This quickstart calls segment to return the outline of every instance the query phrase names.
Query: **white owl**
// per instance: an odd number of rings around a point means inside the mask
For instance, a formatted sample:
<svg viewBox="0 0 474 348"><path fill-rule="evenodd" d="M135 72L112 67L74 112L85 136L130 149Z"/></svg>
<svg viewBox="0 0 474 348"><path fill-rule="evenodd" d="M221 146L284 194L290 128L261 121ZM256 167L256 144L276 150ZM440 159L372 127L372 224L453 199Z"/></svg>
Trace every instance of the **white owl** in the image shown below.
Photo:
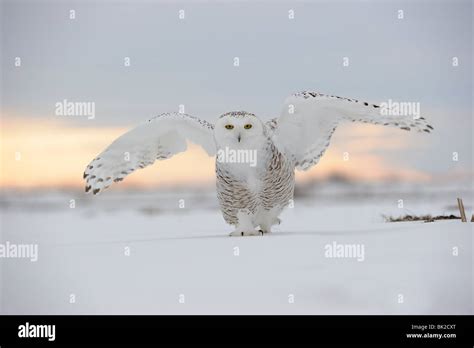
<svg viewBox="0 0 474 348"><path fill-rule="evenodd" d="M155 117L140 125L118 138L92 161L85 170L86 192L97 194L136 170L152 164L157 160L164 160L186 150L188 141L201 145L210 156L216 155L217 195L225 221L236 227L231 236L257 235L271 232L271 227L280 222L278 216L293 197L295 169L306 170L317 163L329 145L330 139L338 124L344 121L369 123L428 133L433 129L423 117L394 116L379 106L354 99L325 95L313 92L301 92L290 96L285 102L279 117L264 123L253 114L242 111L226 113L219 117L215 125L190 115L178 113L166 113Z"/></svg>

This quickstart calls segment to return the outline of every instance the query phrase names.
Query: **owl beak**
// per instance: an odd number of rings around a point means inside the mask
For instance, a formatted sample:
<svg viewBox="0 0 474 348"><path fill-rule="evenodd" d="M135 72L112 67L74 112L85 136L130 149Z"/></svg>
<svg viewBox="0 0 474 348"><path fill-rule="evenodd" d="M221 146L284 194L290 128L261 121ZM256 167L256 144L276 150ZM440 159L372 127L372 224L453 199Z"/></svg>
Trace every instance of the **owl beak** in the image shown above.
<svg viewBox="0 0 474 348"><path fill-rule="evenodd" d="M241 134L239 133L238 135L238 139L237 137L239 144L241 140Z"/></svg>

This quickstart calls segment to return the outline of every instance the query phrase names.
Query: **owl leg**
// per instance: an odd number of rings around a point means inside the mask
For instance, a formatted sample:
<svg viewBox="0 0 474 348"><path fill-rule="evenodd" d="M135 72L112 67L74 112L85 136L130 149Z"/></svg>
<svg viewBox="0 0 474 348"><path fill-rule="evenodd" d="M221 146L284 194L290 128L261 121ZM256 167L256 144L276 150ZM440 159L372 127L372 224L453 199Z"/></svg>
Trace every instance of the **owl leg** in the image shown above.
<svg viewBox="0 0 474 348"><path fill-rule="evenodd" d="M271 227L274 225L282 223L278 216L282 210L278 207L274 207L273 209L261 211L259 215L259 221L260 231L262 231L262 233L270 233L271 231Z"/></svg>
<svg viewBox="0 0 474 348"><path fill-rule="evenodd" d="M260 231L263 233L270 233L271 231L271 227L274 225L279 225L281 222L282 221L278 218L276 218L269 223L261 223L260 226Z"/></svg>
<svg viewBox="0 0 474 348"><path fill-rule="evenodd" d="M235 230L229 234L232 236L255 236L262 235L262 232L256 230L252 220L253 215L249 212L245 210L240 210L237 214L237 218L238 222Z"/></svg>

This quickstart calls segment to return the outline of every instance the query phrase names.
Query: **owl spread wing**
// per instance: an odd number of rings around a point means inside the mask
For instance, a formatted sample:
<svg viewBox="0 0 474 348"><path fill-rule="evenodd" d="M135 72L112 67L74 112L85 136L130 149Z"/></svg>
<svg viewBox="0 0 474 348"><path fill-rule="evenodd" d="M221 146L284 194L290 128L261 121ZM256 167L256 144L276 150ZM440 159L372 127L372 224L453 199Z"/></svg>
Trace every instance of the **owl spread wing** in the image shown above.
<svg viewBox="0 0 474 348"><path fill-rule="evenodd" d="M411 116L395 116L388 112L381 112L382 108L380 106L355 99L345 98L337 96L330 96L318 93L305 91L293 95L286 99L280 117L271 120L266 123L267 128L278 148L294 160L296 168L300 170L306 170L317 163L329 145L331 137L339 123L344 121L368 123L372 124L396 127L408 131L429 132L433 129L423 117L415 118Z"/></svg>
<svg viewBox="0 0 474 348"><path fill-rule="evenodd" d="M214 126L206 121L186 114L174 113L166 113L155 117L141 124L118 138L93 160L89 164L86 168L83 176L86 181L85 191L97 194L108 187L114 182L122 181L124 177L136 170L152 164L157 160L166 159L186 150L187 146L186 140L201 145L210 156L214 155L216 150L213 133Z"/></svg>

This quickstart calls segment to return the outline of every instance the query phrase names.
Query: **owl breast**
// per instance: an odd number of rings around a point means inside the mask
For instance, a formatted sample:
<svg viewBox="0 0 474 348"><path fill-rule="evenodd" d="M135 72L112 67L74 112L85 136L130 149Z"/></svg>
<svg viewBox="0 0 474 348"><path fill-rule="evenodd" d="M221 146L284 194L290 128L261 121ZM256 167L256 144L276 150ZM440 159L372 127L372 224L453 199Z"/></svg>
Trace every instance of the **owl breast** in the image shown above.
<svg viewBox="0 0 474 348"><path fill-rule="evenodd" d="M254 167L248 166L243 176L240 166L238 171L232 164L220 162L216 160L217 193L218 199L223 216L226 222L232 225L237 225L237 213L241 210L253 214L263 210L269 211L283 209L293 199L294 185L294 163L276 148L270 140L262 151L262 156L259 156L259 161L264 162Z"/></svg>

